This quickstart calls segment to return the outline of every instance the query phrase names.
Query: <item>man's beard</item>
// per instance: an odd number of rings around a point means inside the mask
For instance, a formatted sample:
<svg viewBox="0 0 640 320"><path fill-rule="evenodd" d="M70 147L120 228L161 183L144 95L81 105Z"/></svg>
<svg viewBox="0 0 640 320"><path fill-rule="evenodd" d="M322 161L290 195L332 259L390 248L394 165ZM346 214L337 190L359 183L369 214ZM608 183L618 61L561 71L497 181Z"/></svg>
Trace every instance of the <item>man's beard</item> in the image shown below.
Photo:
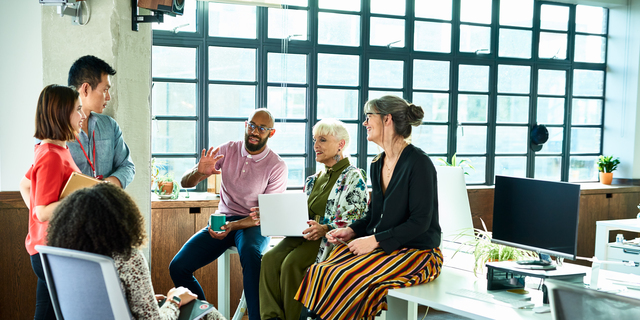
<svg viewBox="0 0 640 320"><path fill-rule="evenodd" d="M258 136L251 136L260 140L257 145L251 144L249 143L249 139L250 135L247 133L245 133L245 145L247 150L251 152L254 152L259 150L265 146L269 138L268 136L262 139Z"/></svg>

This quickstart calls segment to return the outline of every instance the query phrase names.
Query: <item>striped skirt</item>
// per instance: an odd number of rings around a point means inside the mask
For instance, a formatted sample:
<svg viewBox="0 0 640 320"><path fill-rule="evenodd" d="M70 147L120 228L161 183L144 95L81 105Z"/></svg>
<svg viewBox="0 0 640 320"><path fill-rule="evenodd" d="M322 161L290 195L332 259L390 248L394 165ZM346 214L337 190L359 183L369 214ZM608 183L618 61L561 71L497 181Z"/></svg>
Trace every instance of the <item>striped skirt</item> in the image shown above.
<svg viewBox="0 0 640 320"><path fill-rule="evenodd" d="M387 310L386 295L389 289L406 287L432 281L440 274L442 263L442 254L439 248L427 250L410 249L406 248L396 250L387 255L380 247L367 255L357 256L351 253L346 245L338 245L333 251L327 260L322 263L311 265L294 298L325 320L344 319L363 319L372 320L383 310Z"/></svg>

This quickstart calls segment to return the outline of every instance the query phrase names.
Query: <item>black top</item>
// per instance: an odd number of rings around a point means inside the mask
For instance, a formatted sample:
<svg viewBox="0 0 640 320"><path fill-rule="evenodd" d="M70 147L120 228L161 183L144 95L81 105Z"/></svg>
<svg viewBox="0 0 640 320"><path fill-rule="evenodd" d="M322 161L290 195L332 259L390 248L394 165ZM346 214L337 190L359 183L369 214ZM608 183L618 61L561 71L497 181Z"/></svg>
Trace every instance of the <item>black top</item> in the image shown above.
<svg viewBox="0 0 640 320"><path fill-rule="evenodd" d="M381 173L383 168L384 152L378 155L371 163L370 172L372 183L372 191L371 200L365 216L350 225L358 237L370 235L374 235L383 250L388 253L401 248L432 249L439 246L441 239L441 229L439 224L436 171L432 162L425 152L410 144L402 152L397 162L392 176L385 193L381 190Z"/></svg>

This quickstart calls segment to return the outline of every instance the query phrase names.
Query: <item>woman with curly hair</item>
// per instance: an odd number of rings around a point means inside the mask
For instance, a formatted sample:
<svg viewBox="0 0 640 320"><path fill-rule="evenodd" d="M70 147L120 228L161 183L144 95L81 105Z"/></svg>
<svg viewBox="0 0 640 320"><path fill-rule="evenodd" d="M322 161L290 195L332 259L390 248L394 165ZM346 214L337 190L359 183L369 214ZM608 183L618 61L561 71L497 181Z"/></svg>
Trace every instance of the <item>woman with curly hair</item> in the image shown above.
<svg viewBox="0 0 640 320"><path fill-rule="evenodd" d="M314 147L316 161L324 165L324 170L308 177L304 186L304 190L308 196L309 227L298 237L287 237L263 256L259 286L261 319L276 319L299 320L303 305L293 298L308 267L315 262L324 260L333 247L324 236L331 230L347 226L353 221L361 217L366 209L368 198L364 172L350 164L346 151L349 144L349 134L341 121L333 119L322 119L313 128Z"/></svg>
<svg viewBox="0 0 640 320"><path fill-rule="evenodd" d="M35 129L34 137L42 141L35 146L34 155L34 162L20 182L20 193L26 205L29 209L29 231L25 241L25 246L30 256L33 271L38 278L36 296L36 309L34 319L48 319L55 320L55 315L49 294L39 254L35 246L45 244L47 226L55 209L60 203L59 198L64 186L73 172L80 172L73 159L67 146L67 142L75 139L75 134L81 130L82 124L86 117L81 108L79 97L79 93L71 88L54 84L46 86L41 92L36 106Z"/></svg>
<svg viewBox="0 0 640 320"><path fill-rule="evenodd" d="M195 300L197 296L184 287L173 288L168 292L166 297L154 294L147 262L139 249L146 241L145 222L137 206L130 196L122 189L109 183L100 183L93 187L78 190L63 200L61 204L56 210L49 225L47 241L49 246L72 249L104 255L113 258L132 314L134 319L173 320L179 318L180 306ZM211 313L207 314L206 319L211 320L225 319L215 308ZM157 300L165 298L167 302L160 307Z"/></svg>
<svg viewBox="0 0 640 320"><path fill-rule="evenodd" d="M412 126L420 126L424 114L422 108L414 105L397 96L384 96L367 102L364 109L366 118L363 124L367 130L367 140L378 144L384 151L372 160L370 171L372 186L371 200L364 218L354 221L350 226L330 231L326 236L328 241L338 245L327 260L311 266L295 297L324 320L361 319L373 320L386 306L386 294L389 289L405 287L432 281L441 273L442 255L439 247L441 232L438 216L437 188L435 167L426 153L409 142ZM348 245L340 244L349 241Z"/></svg>

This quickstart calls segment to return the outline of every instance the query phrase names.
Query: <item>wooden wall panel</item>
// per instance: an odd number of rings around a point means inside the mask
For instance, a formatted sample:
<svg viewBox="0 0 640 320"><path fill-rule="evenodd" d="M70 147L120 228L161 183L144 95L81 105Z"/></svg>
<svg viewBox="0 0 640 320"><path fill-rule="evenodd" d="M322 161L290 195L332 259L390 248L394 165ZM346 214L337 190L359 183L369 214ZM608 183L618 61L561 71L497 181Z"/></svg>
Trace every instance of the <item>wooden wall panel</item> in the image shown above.
<svg viewBox="0 0 640 320"><path fill-rule="evenodd" d="M483 230L481 219L483 220L489 232L492 230L493 212L494 189L492 188L481 187L483 188L472 188L468 189L468 193L474 228Z"/></svg>

